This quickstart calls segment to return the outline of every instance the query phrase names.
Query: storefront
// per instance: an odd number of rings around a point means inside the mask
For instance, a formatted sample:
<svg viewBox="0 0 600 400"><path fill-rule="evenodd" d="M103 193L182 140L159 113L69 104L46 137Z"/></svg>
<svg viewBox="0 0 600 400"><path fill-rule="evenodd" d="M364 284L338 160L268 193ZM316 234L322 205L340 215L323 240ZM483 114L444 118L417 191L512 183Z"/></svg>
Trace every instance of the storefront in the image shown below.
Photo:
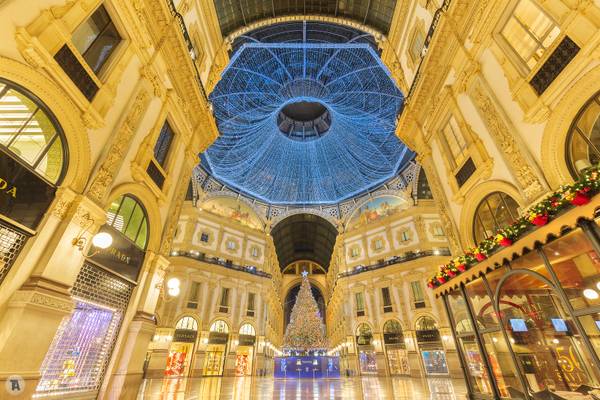
<svg viewBox="0 0 600 400"><path fill-rule="evenodd" d="M65 173L67 165L67 148L62 131L56 119L43 103L25 89L0 78L0 121L2 125L2 131L0 135L0 284L4 280L29 237L35 235L39 224L55 197L56 190Z"/></svg>
<svg viewBox="0 0 600 400"><path fill-rule="evenodd" d="M49 394L53 395L87 391L92 392L97 391L100 387L133 290L143 263L148 232L146 213L141 205L134 197L126 195L114 200L107 212L107 222L99 231L111 234L112 244L107 249L101 249L90 246L90 255L83 264L71 291L75 304L73 313L63 319L41 366L41 377L36 391L40 394Z"/></svg>
<svg viewBox="0 0 600 400"><path fill-rule="evenodd" d="M196 341L198 334L198 323L194 318L187 316L182 318L177 322L173 337L173 340L170 346L165 369L165 376L176 377L188 376L190 371L190 367L192 363Z"/></svg>
<svg viewBox="0 0 600 400"><path fill-rule="evenodd" d="M362 323L357 327L356 338L359 366L361 375L370 375L377 374L377 358L375 348L373 344L373 335L371 327L367 323Z"/></svg>
<svg viewBox="0 0 600 400"><path fill-rule="evenodd" d="M203 375L208 376L223 376L223 371L225 358L228 345L229 333L229 328L226 322L218 319L217 321L213 322L210 328Z"/></svg>
<svg viewBox="0 0 600 400"><path fill-rule="evenodd" d="M408 356L401 326L397 320L389 320L384 324L383 333L386 356L390 375L410 375L410 370Z"/></svg>
<svg viewBox="0 0 600 400"><path fill-rule="evenodd" d="M447 363L446 356L442 341L441 336L436 323L432 318L425 316L416 321L416 334L417 344L421 355L423 366L426 375L446 375L449 373Z"/></svg>
<svg viewBox="0 0 600 400"><path fill-rule="evenodd" d="M507 249L501 249L435 290L436 294L444 299L471 394L489 398L500 397L520 399L545 398L561 399L572 398L593 399L591 392L600 388L600 283L600 232L593 202L586 206L578 207L564 213L553 221L527 233Z"/></svg>
<svg viewBox="0 0 600 400"><path fill-rule="evenodd" d="M253 367L253 360L256 338L255 328L249 324L243 324L240 329L239 334L238 344L236 352L236 357L235 372L236 376L245 376L252 375Z"/></svg>

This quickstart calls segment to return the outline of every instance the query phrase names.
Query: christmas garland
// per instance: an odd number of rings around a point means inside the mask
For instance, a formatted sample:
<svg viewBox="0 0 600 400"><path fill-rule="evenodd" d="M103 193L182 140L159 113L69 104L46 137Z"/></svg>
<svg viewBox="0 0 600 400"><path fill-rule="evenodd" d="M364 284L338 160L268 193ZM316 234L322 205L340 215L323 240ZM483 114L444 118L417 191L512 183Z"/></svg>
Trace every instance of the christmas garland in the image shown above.
<svg viewBox="0 0 600 400"><path fill-rule="evenodd" d="M556 191L532 207L514 223L497 231L495 235L485 239L479 243L477 247L471 249L464 254L453 259L447 264L440 266L439 272L427 281L427 285L430 289L434 289L486 259L492 254L499 249L510 246L529 230L545 225L562 211L589 203L592 197L600 191L600 164L586 170L577 182L571 185L562 186Z"/></svg>

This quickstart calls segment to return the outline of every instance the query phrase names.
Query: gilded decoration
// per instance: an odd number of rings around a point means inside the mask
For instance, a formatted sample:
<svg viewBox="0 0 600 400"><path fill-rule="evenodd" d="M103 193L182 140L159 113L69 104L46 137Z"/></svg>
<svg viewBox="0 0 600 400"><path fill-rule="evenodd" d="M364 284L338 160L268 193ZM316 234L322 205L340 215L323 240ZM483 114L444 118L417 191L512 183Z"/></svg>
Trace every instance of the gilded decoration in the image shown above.
<svg viewBox="0 0 600 400"><path fill-rule="evenodd" d="M129 148L131 142L139 124L143 114L147 107L150 100L150 96L145 89L141 89L135 97L129 111L122 124L114 136L114 141L107 154L105 159L93 180L88 190L88 196L97 203L101 204L109 190Z"/></svg>
<svg viewBox="0 0 600 400"><path fill-rule="evenodd" d="M540 196L545 190L545 183L539 179L536 172L530 165L526 152L517 141L506 123L500 116L500 110L496 107L488 94L488 90L480 80L476 79L473 84L472 91L472 97L477 105L479 112L487 127L490 133L495 140L510 166L515 177L528 201L531 202Z"/></svg>

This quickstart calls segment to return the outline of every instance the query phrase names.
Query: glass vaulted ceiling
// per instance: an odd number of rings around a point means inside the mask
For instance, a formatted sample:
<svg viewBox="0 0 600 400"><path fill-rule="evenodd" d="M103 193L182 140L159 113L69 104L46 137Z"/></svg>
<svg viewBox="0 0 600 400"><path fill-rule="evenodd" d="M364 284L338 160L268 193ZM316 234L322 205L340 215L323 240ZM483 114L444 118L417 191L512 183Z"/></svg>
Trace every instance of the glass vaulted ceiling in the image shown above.
<svg viewBox="0 0 600 400"><path fill-rule="evenodd" d="M214 0L216 10L222 34L226 36L238 29L257 21L290 15L323 15L350 19L372 27L384 34L388 33L397 0L260 0Z"/></svg>
<svg viewBox="0 0 600 400"><path fill-rule="evenodd" d="M351 39L341 44L339 39L328 42L306 41L311 25L305 23L302 37L284 42L261 42L251 35L246 35L242 45L238 45L221 79L210 96L221 137L203 154L202 165L215 177L235 189L268 203L304 205L336 203L369 190L394 176L414 155L395 135L396 119L402 108L403 98L371 43L363 34L351 35ZM330 24L332 30L339 28Z"/></svg>

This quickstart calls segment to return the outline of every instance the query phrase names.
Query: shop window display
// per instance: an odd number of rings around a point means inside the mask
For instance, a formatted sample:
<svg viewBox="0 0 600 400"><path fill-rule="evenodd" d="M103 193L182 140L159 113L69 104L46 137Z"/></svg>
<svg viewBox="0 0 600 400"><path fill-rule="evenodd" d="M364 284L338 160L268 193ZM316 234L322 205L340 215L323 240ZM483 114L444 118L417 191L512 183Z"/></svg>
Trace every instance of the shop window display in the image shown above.
<svg viewBox="0 0 600 400"><path fill-rule="evenodd" d="M189 358L191 358L192 348L192 344L174 343L170 348L165 370L165 376L186 376L186 371L189 365Z"/></svg>
<svg viewBox="0 0 600 400"><path fill-rule="evenodd" d="M224 351L219 348L217 349L212 349L206 352L206 357L205 370L204 375L210 376L221 375L221 372L224 355Z"/></svg>
<svg viewBox="0 0 600 400"><path fill-rule="evenodd" d="M482 338L486 349L490 366L500 393L502 397L517 399L525 399L524 390L521 384L513 363L508 345L500 330L488 332L482 334Z"/></svg>
<svg viewBox="0 0 600 400"><path fill-rule="evenodd" d="M499 306L502 322L509 336L510 346L517 360L518 367L527 384L530 394L548 391L567 393L575 391L583 385L593 386L594 380L592 372L587 366L593 365L590 355L583 350L580 334L571 320L567 318L560 300L553 288L541 279L529 273L518 273L510 275L501 285Z"/></svg>
<svg viewBox="0 0 600 400"><path fill-rule="evenodd" d="M362 374L373 374L377 372L376 354L374 350L359 350L359 358L360 370Z"/></svg>
<svg viewBox="0 0 600 400"><path fill-rule="evenodd" d="M445 353L443 350L422 350L421 353L426 374L430 375L443 374L448 374L448 370Z"/></svg>
<svg viewBox="0 0 600 400"><path fill-rule="evenodd" d="M251 375L251 367L250 356L246 351L244 352L238 351L236 355L236 361L235 372L237 376Z"/></svg>

